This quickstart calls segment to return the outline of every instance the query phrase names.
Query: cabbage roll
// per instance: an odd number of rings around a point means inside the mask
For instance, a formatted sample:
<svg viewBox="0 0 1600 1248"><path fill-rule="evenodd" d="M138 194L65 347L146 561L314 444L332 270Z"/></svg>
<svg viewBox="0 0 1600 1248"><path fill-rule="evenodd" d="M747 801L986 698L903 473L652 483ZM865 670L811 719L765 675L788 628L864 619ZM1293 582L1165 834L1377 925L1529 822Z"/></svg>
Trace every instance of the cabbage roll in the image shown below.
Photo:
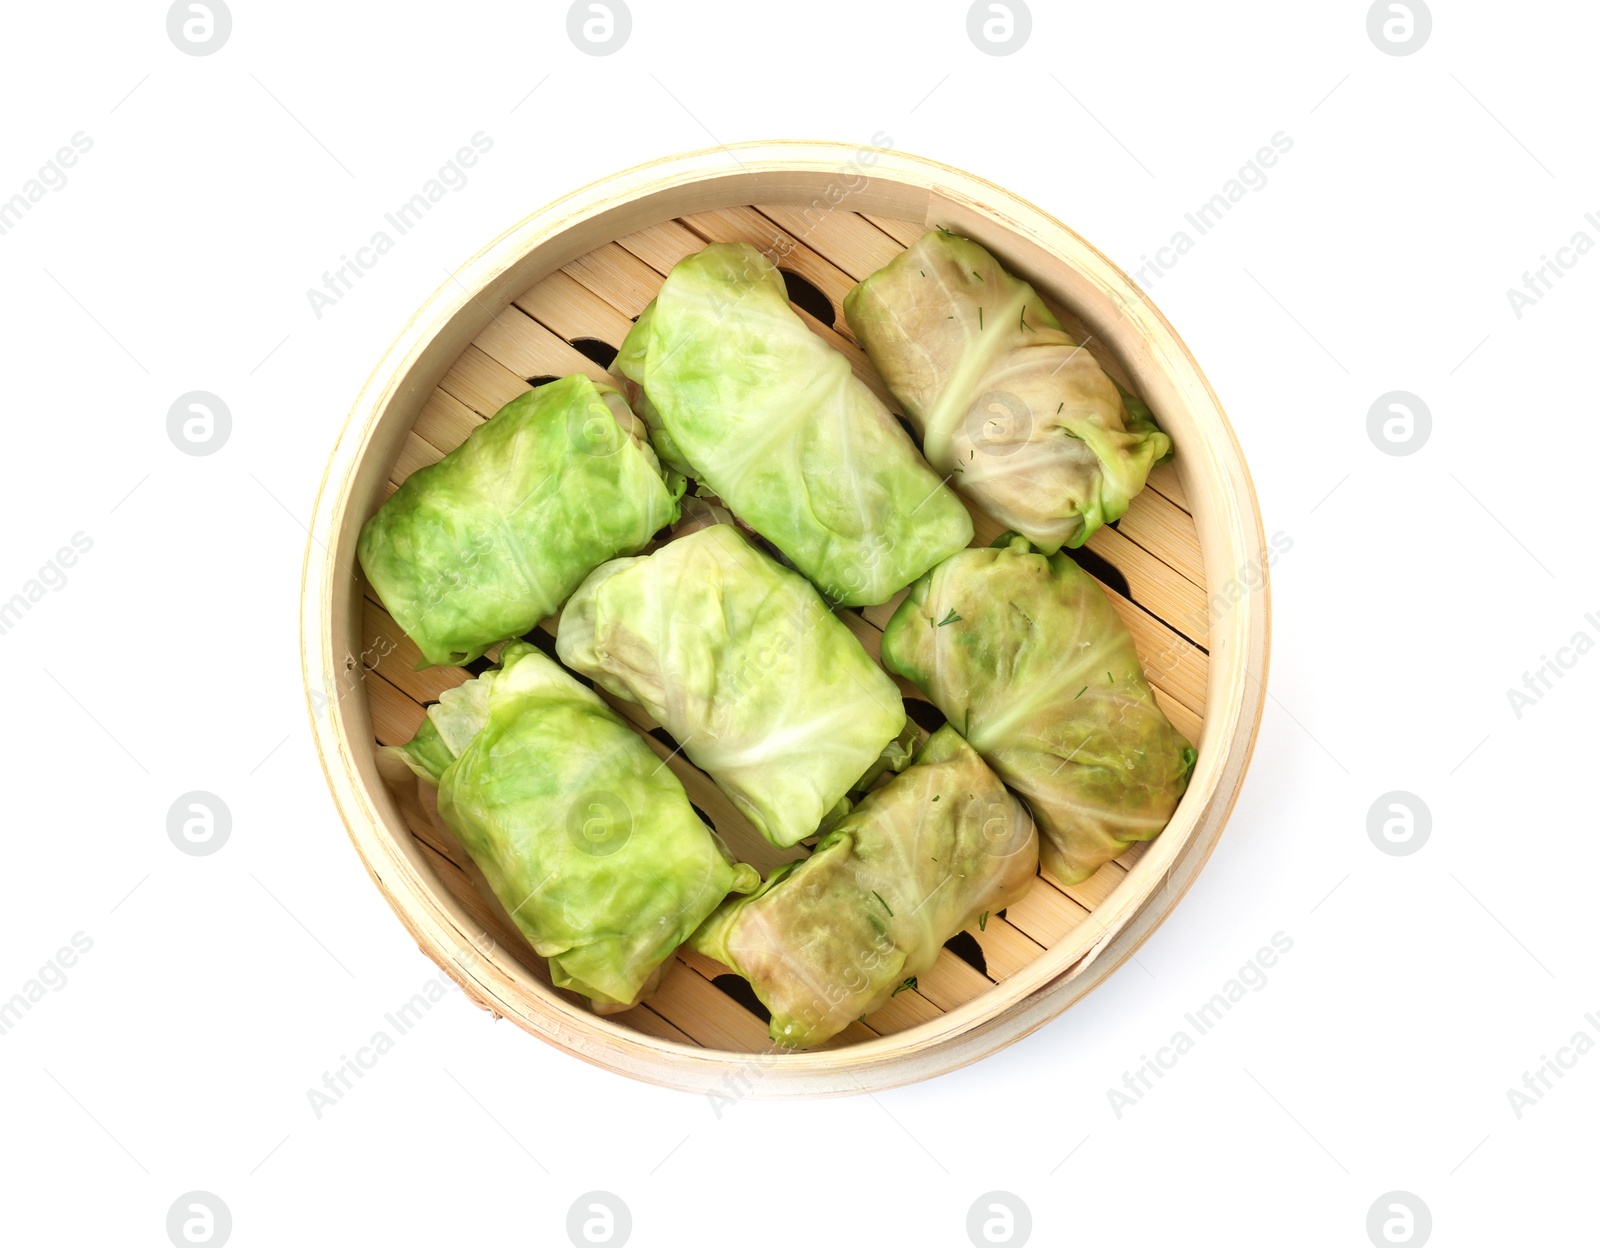
<svg viewBox="0 0 1600 1248"><path fill-rule="evenodd" d="M922 458L887 408L854 376L846 359L813 333L790 307L781 273L754 248L744 244L715 244L678 262L623 344L613 369L643 387L638 409L652 427L657 450L670 465L702 482L833 601L850 605L880 604L973 537L970 516Z"/></svg>
<svg viewBox="0 0 1600 1248"><path fill-rule="evenodd" d="M560 619L557 648L563 662L620 698L638 703L681 744L686 755L707 773L771 843L785 848L813 834L849 809L846 794L895 751L907 718L899 690L805 579L757 551L728 524L716 524L671 541L649 556L615 560L596 570L575 592Z"/></svg>
<svg viewBox="0 0 1600 1248"><path fill-rule="evenodd" d="M643 426L617 390L574 374L517 397L437 463L414 472L363 528L357 547L361 565L387 610L418 646L429 665L462 664L478 659L495 642L524 634L556 610L589 571L610 558L642 549L656 532L676 519L682 479L661 469Z"/></svg>
<svg viewBox="0 0 1600 1248"><path fill-rule="evenodd" d="M882 641L882 663L923 690L1007 784L1028 802L1041 834L1041 861L1063 884L1079 883L1135 842L1155 838L1165 826L1187 785L1196 753L1161 712L1145 679L1132 639L1102 588L1066 555L1034 552L1025 538L1007 534L993 548L964 550L920 580L891 618Z"/></svg>
<svg viewBox="0 0 1600 1248"><path fill-rule="evenodd" d="M1009 274L981 245L936 229L853 289L845 300L845 316L855 336L919 433L927 460L985 513L1032 540L1044 553L1081 545L1100 525L1118 519L1172 446L1145 405L1112 382L1089 352L1071 338L1029 284Z"/></svg>
<svg viewBox="0 0 1600 1248"><path fill-rule="evenodd" d="M824 838L810 858L777 869L756 893L724 903L691 938L690 946L745 976L771 1012L770 1034L775 1043L795 1048L822 1044L862 1014L869 1014L934 964L945 941L986 915L1019 901L1036 876L1039 840L1027 812L950 725L935 731L911 767L869 796Z"/></svg>
<svg viewBox="0 0 1600 1248"><path fill-rule="evenodd" d="M600 698L532 646L516 641L505 646L499 667L444 694L410 744L383 750L389 775L398 761L438 788L438 813L482 871L496 896L535 950L548 959L553 983L588 997L600 1013L633 1006L658 983L667 960L729 892L748 892L760 883L754 867L734 862L716 835L697 816L676 776Z"/></svg>

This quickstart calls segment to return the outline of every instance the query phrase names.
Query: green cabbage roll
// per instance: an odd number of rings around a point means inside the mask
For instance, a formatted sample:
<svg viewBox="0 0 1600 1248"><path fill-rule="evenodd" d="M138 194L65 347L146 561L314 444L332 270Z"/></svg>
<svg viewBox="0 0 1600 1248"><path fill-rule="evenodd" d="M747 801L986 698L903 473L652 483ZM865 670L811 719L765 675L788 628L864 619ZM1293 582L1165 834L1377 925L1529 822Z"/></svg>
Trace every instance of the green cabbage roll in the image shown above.
<svg viewBox="0 0 1600 1248"><path fill-rule="evenodd" d="M504 647L500 667L443 694L412 742L383 752L438 788L438 813L485 875L495 895L536 951L548 960L554 984L587 996L600 1013L626 1009L654 989L670 956L730 892L748 892L760 883L754 867L734 862L718 838L697 816L676 776L600 698L532 646L516 641Z"/></svg>
<svg viewBox="0 0 1600 1248"><path fill-rule="evenodd" d="M643 426L618 391L575 374L535 389L510 402L443 459L412 474L363 528L357 547L361 565L387 610L432 665L468 663L501 639L523 635L554 612L591 570L608 559L641 550L657 531L676 520L683 480L662 470Z"/></svg>
<svg viewBox="0 0 1600 1248"><path fill-rule="evenodd" d="M845 300L845 316L857 339L919 433L927 460L984 512L1027 537L1046 553L1081 545L1100 525L1118 519L1172 446L1145 405L1114 383L1086 349L1071 338L1029 284L1011 275L980 244L936 229L853 289Z"/></svg>
<svg viewBox="0 0 1600 1248"><path fill-rule="evenodd" d="M1196 753L1158 709L1130 635L1101 587L1066 555L1034 553L1026 539L1008 534L991 548L964 550L920 580L891 618L881 644L882 663L923 690L1005 782L1028 802L1041 834L1041 861L1063 884L1079 883L1136 842L1153 838L1165 827L1188 783Z"/></svg>
<svg viewBox="0 0 1600 1248"><path fill-rule="evenodd" d="M846 795L895 748L907 720L899 690L805 579L757 551L729 524L715 524L669 542L649 556L615 560L594 571L576 591L561 616L556 647L563 662L618 697L644 706L770 842L783 848L813 834L849 809Z"/></svg>
<svg viewBox="0 0 1600 1248"><path fill-rule="evenodd" d="M934 964L945 941L986 915L1021 900L1038 867L1038 838L1027 812L954 729L946 725L933 734L911 767L869 796L824 838L810 858L778 868L756 893L724 903L691 938L690 946L745 976L771 1012L770 1035L781 1046L808 1047L823 1043L861 1015L870 1013Z"/></svg>
<svg viewBox="0 0 1600 1248"><path fill-rule="evenodd" d="M887 408L852 372L847 360L811 331L790 307L781 273L747 244L715 244L678 262L623 344L613 369L643 387L638 409L652 427L656 448L666 462L712 489L737 516L776 547L831 600L849 605L881 604L942 558L971 542L972 524L962 505L928 466Z"/></svg>

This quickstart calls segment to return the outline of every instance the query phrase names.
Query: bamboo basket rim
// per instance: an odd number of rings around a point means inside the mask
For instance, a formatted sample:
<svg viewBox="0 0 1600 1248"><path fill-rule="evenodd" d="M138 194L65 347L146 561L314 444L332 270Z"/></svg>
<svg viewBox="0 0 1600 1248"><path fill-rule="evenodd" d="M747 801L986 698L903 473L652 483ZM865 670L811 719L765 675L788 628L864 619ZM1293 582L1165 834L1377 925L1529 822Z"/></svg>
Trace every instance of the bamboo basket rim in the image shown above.
<svg viewBox="0 0 1600 1248"><path fill-rule="evenodd" d="M365 382L340 431L319 486L302 569L302 669L315 749L337 808L365 867L412 937L478 1004L594 1064L691 1092L717 1089L730 1069L760 1070L754 1095L784 1097L880 1090L959 1068L1029 1034L1079 999L1126 961L1179 901L1207 860L1236 801L1260 726L1270 643L1270 590L1263 562L1260 584L1214 626L1200 761L1171 825L1090 917L1099 931L1069 959L1056 946L981 995L917 1026L840 1049L766 1055L688 1046L618 1026L569 1005L487 955L464 957L472 925L407 843L411 835L371 766L372 734L364 696L330 698L346 645L335 633L339 595L356 582L352 560L341 565L338 540L370 500L355 498L355 481L387 411L432 389L415 381L430 346L463 322L484 328L520 291L487 301L478 297L538 249L551 246L575 225L703 184L722 186L773 175L828 176L855 165L862 177L933 197L959 196L1006 232L1093 283L1119 318L1140 327L1143 344L1163 348L1157 377L1182 387L1186 412L1200 428L1177 455L1185 486L1204 460L1203 479L1227 484L1215 498L1188 490L1196 507L1220 512L1200 533L1209 588L1215 555L1232 554L1235 566L1266 547L1259 508L1242 451L1218 399L1187 346L1156 306L1112 261L1051 215L991 182L925 157L831 141L783 140L704 148L634 166L569 192L510 227L472 256L413 313ZM727 203L764 203L752 185L749 197L725 196ZM534 281L568 262L558 257Z"/></svg>

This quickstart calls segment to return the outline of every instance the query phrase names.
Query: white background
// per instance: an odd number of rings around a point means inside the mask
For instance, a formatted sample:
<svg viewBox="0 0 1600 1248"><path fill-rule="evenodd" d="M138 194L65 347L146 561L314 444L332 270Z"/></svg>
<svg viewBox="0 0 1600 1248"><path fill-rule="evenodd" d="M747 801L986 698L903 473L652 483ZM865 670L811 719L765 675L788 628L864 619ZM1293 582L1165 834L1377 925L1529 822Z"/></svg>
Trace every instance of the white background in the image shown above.
<svg viewBox="0 0 1600 1248"><path fill-rule="evenodd" d="M8 7L0 91L0 199L17 191L79 130L94 147L0 242L6 407L0 600L19 590L78 531L94 546L1 640L10 800L0 999L21 988L78 931L94 946L0 1043L6 1241L162 1245L173 1199L198 1188L228 1204L236 1243L564 1243L567 1207L594 1188L628 1203L637 1244L965 1243L968 1206L995 1188L1027 1203L1036 1244L1365 1244L1372 1201L1398 1188L1427 1203L1437 1244L1568 1242L1593 1181L1600 1056L1587 1055L1518 1119L1506 1094L1600 1010L1591 903L1596 864L1592 699L1600 658L1586 657L1520 719L1505 694L1600 611L1592 548L1596 253L1518 319L1505 293L1600 210L1593 124L1594 6L1435 3L1431 39L1414 56L1383 55L1367 37L1365 3L1035 5L1032 39L1012 56L982 55L966 35L966 3L634 4L631 40L607 58L578 52L559 3L235 4L230 41L204 58L175 50L159 3ZM348 404L403 322L457 264L544 201L623 166L723 140L822 137L864 142L881 130L896 147L970 169L1040 203L1132 271L1279 130L1293 150L1150 291L1206 368L1249 457L1268 530L1293 539L1275 568L1272 692L1250 776L1227 833L1192 892L1129 967L1051 1026L975 1068L878 1097L727 1108L592 1069L451 996L319 1121L306 1093L434 974L371 884L339 824L310 745L296 635L305 518ZM478 130L494 147L456 190L320 320L305 295ZM1106 1095L1278 931L1295 942L1268 979L1120 1119ZM181 855L166 836L167 808L189 789L217 793L233 812L231 839L212 857ZM168 406L189 390L215 391L233 412L231 439L207 458L179 454L165 433ZM1381 854L1367 835L1368 807L1391 789L1415 793L1432 812L1432 838L1410 857ZM1433 434L1409 457L1381 454L1366 434L1373 399L1402 388L1426 400Z"/></svg>

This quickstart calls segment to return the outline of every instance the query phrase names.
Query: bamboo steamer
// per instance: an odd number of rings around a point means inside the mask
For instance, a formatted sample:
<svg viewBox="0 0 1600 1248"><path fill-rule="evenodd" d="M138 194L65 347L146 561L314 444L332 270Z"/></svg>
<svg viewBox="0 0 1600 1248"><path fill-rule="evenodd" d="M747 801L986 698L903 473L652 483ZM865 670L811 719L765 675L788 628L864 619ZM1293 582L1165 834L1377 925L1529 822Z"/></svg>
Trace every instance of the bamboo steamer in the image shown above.
<svg viewBox="0 0 1600 1248"><path fill-rule="evenodd" d="M786 1098L881 1090L947 1072L990 1054L1052 1020L1123 964L1179 901L1215 846L1241 786L1262 712L1270 635L1266 548L1250 474L1220 404L1179 336L1144 294L1102 254L1049 215L986 181L922 158L830 142L744 144L660 160L582 188L528 217L472 258L419 309L364 387L336 444L319 494L304 568L301 645L315 742L337 807L372 878L415 940L481 1006L580 1058L633 1077L690 1091ZM750 241L784 269L800 314L888 401L841 315L845 293L935 223L978 240L1038 290L1113 376L1147 400L1177 449L1115 528L1102 528L1076 556L1102 582L1132 632L1160 705L1200 752L1191 784L1166 832L1074 887L1041 876L1025 901L953 941L918 985L815 1052L774 1052L752 996L721 966L687 950L648 1004L604 1018L550 984L546 967L514 929L467 856L421 798L389 790L379 775L374 746L407 741L441 691L470 677L463 669L416 669L420 654L378 604L354 557L359 528L411 471L438 459L533 381L580 371L602 381L611 355L675 261L711 241ZM750 829L704 775L655 736L639 708L620 704L738 855L764 871L800 851L775 851ZM842 613L873 656L893 605ZM975 513L978 544L991 541L999 526Z"/></svg>

